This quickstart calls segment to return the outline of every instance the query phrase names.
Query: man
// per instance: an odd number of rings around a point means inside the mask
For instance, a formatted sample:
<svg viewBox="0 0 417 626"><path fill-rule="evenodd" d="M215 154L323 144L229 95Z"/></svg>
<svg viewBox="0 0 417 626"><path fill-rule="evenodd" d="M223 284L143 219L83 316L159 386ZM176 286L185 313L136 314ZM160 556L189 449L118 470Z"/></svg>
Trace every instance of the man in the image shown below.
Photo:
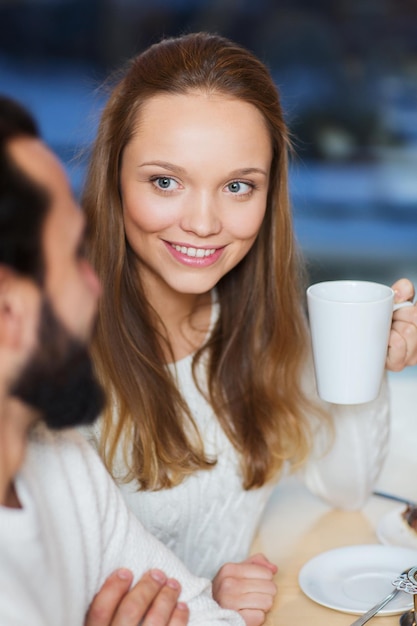
<svg viewBox="0 0 417 626"><path fill-rule="evenodd" d="M171 552L146 532L126 508L121 496L93 450L70 427L92 421L102 408L102 392L95 379L86 346L93 327L100 288L97 277L83 255L84 219L72 196L62 166L39 137L34 122L27 112L11 100L0 96L0 623L9 626L123 626L138 625L182 626L187 623L240 626L243 622L237 613L221 609L211 598L210 581L192 576Z"/></svg>

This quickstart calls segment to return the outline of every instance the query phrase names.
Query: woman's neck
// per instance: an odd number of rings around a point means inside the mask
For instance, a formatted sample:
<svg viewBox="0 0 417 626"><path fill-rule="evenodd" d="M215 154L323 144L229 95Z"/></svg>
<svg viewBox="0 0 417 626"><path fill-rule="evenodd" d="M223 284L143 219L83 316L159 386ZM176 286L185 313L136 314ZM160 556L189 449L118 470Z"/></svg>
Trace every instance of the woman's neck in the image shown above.
<svg viewBox="0 0 417 626"><path fill-rule="evenodd" d="M172 351L172 355L167 347L163 346L167 362L179 360L196 351L204 342L209 329L211 316L211 294L210 292L200 295L178 294L173 298L164 298L157 300L153 298L152 306L158 315L161 322L160 332L167 339Z"/></svg>

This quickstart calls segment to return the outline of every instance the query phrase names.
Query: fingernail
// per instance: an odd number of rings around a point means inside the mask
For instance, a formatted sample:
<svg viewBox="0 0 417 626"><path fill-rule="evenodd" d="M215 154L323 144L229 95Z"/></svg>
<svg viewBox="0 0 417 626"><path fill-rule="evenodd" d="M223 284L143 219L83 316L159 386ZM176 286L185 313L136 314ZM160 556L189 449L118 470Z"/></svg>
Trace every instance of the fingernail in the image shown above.
<svg viewBox="0 0 417 626"><path fill-rule="evenodd" d="M151 570L150 574L153 579L159 583L164 584L166 580L166 576L165 575L161 570L160 570L155 569Z"/></svg>
<svg viewBox="0 0 417 626"><path fill-rule="evenodd" d="M169 587L176 590L180 589L180 586L177 580L173 579L168 579L166 583Z"/></svg>
<svg viewBox="0 0 417 626"><path fill-rule="evenodd" d="M123 580L127 580L131 578L132 577L132 573L130 570L122 568L122 569L117 570L117 577Z"/></svg>
<svg viewBox="0 0 417 626"><path fill-rule="evenodd" d="M186 611L188 608L186 604L182 602L178 602L180 603L177 603L177 608L182 611Z"/></svg>

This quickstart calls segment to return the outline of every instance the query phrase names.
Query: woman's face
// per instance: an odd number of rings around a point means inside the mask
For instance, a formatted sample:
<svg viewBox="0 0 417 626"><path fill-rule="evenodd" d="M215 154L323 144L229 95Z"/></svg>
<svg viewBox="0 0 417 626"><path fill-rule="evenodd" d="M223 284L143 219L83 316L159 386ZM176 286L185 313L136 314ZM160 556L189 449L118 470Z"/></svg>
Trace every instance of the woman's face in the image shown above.
<svg viewBox="0 0 417 626"><path fill-rule="evenodd" d="M120 178L126 236L138 259L142 279L147 293L156 295L167 288L178 294L202 294L207 292L245 256L255 241L265 214L272 153L270 137L262 115L253 105L217 94L190 93L186 95L159 95L149 99L141 111L136 131L123 153Z"/></svg>

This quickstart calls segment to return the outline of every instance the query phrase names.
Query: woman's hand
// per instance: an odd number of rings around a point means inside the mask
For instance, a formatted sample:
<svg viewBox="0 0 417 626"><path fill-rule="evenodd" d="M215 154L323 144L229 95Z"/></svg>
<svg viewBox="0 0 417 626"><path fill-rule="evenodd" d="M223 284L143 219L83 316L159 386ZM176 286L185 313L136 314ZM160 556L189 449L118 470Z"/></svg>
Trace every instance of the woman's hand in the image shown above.
<svg viewBox="0 0 417 626"><path fill-rule="evenodd" d="M224 608L232 609L240 613L248 626L259 626L265 622L266 615L272 607L277 588L273 580L278 568L273 564L262 554L256 554L240 563L226 563L219 571L213 580L213 598Z"/></svg>
<svg viewBox="0 0 417 626"><path fill-rule="evenodd" d="M394 371L400 371L407 366L417 364L417 303L413 306L398 309L393 315L393 322L389 339L388 354L386 364L387 369ZM395 299L396 303L407 301L413 301L415 294L414 286L408 279L402 278L392 285L392 289L396 292Z"/></svg>

